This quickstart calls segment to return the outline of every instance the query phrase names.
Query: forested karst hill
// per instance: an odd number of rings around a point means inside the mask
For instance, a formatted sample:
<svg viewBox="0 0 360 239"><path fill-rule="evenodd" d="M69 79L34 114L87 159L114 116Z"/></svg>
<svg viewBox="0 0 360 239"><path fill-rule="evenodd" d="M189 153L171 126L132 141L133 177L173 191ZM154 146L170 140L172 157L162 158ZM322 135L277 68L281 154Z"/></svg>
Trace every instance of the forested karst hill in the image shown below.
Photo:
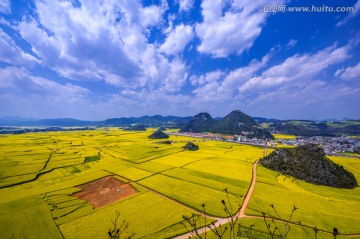
<svg viewBox="0 0 360 239"><path fill-rule="evenodd" d="M357 186L357 182L353 174L344 169L341 165L336 164L326 157L323 150L319 146L312 144L292 148L284 149L277 149L267 156L261 159L260 162L264 167L292 176L310 183L339 188L353 188Z"/></svg>
<svg viewBox="0 0 360 239"><path fill-rule="evenodd" d="M253 118L252 118L239 110L235 110L220 120L216 120L212 118L210 114L206 113L201 113L196 115L186 124L181 128L180 132L208 132L226 134L235 134L237 135L244 134L250 137L262 138L269 139L273 139L273 136L269 132L258 125Z"/></svg>

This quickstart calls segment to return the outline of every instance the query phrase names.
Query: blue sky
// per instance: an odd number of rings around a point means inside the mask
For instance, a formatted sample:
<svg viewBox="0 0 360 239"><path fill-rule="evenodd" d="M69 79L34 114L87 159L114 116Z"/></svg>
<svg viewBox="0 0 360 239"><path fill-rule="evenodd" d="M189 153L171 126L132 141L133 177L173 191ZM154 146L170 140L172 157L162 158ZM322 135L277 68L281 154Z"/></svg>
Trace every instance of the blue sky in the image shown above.
<svg viewBox="0 0 360 239"><path fill-rule="evenodd" d="M202 112L208 112L214 116L223 116L237 108L252 116L283 119L327 119L360 118L360 0L309 0L173 0L67 0L1 0L0 7L0 116L14 116L36 118L51 118L70 117L80 119L98 120L114 117L125 117L157 114L187 116ZM313 7L353 7L351 12L290 12L289 7ZM265 4L286 5L285 12L262 12Z"/></svg>

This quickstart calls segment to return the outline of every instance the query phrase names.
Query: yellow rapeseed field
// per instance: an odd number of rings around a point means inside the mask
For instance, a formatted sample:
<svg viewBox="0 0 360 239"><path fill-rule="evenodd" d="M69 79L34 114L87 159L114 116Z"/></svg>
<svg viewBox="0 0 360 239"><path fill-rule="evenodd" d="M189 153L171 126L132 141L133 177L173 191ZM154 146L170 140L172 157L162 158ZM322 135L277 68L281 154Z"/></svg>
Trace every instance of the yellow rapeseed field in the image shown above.
<svg viewBox="0 0 360 239"><path fill-rule="evenodd" d="M129 230L136 233L135 238L169 238L187 231L180 224L182 216L202 211L201 203L205 203L207 213L217 217L226 217L221 200L226 199L225 188L229 190L229 199L236 208L242 204L251 182L253 163L264 155L264 150L260 147L171 135L169 140L171 144L160 144L161 140L147 138L155 129L144 131L126 131L116 128L100 128L95 130L58 132L31 133L16 135L1 135L0 140L0 234L2 238L50 238L99 238L106 238L116 211L120 211L121 217L129 223ZM300 208L292 220L302 221L304 225L313 226L329 231L336 226L342 233L356 233L360 226L358 215L360 208L359 187L352 190L334 189L309 184L283 176L258 165L257 182L246 213L250 215L259 215L263 212L276 217L268 205L274 204L281 215L287 215L293 204ZM97 208L90 202L73 196L73 193L82 190L76 187L107 176L112 176L134 187L138 192L113 203ZM360 181L360 165L358 159L332 157L331 159L353 172ZM259 223L259 230L265 230L260 219L240 219L244 225ZM192 141L200 147L198 151L187 151L182 148L188 141ZM282 138L294 138L290 136L277 135ZM299 232L301 228L295 227L294 232ZM122 190L111 188L105 188L105 190Z"/></svg>

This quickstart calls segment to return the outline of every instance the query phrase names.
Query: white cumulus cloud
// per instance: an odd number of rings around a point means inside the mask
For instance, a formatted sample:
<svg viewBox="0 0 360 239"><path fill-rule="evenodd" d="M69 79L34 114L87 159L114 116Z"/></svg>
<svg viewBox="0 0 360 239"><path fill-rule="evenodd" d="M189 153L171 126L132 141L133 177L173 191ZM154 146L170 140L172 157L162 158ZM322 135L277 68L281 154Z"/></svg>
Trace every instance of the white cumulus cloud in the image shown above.
<svg viewBox="0 0 360 239"><path fill-rule="evenodd" d="M262 27L265 23L268 14L261 12L261 7L263 2L259 1L245 0L234 0L230 1L224 0L204 0L201 5L204 21L196 25L196 34L201 39L201 43L197 48L199 52L209 54L213 57L217 58L226 57L232 53L241 54L242 52L251 48L255 40L261 34ZM271 3L273 4L285 2L280 0Z"/></svg>
<svg viewBox="0 0 360 239"><path fill-rule="evenodd" d="M150 6L141 9L141 25L144 27L154 26L158 25L162 18L161 8L158 6Z"/></svg>
<svg viewBox="0 0 360 239"><path fill-rule="evenodd" d="M164 14L168 7L167 1L163 0L160 6L154 5L143 7L139 0L110 1L95 0L97 1L83 0L80 6L75 7L68 1L56 1L44 0L35 2L38 20L30 17L26 18L18 24L17 28L23 39L30 43L33 51L41 59L42 63L62 76L69 79L83 81L102 81L122 88L137 89L141 87L161 87L165 90L177 91L185 82L187 75L187 69L184 63L177 59L171 59L162 55L157 45L148 42L149 28L158 27L162 24ZM169 36L163 47L164 52L175 54L185 47L192 35L192 27L180 25Z"/></svg>
<svg viewBox="0 0 360 239"><path fill-rule="evenodd" d="M194 35L192 26L181 24L177 26L170 32L165 41L161 46L160 49L163 52L169 55L175 55L180 53L183 52L187 44L193 39Z"/></svg>
<svg viewBox="0 0 360 239"><path fill-rule="evenodd" d="M177 0L177 1L179 5L179 10L182 11L187 12L193 7L195 0Z"/></svg>

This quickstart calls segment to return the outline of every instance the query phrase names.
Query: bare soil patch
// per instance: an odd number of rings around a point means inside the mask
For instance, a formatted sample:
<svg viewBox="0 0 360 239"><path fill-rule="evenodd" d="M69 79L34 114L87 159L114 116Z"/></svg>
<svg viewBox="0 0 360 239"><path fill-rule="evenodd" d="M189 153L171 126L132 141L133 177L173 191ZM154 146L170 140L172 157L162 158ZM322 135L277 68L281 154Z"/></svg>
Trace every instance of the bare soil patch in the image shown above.
<svg viewBox="0 0 360 239"><path fill-rule="evenodd" d="M98 208L115 202L122 199L130 196L138 192L135 188L128 184L118 180L111 176L108 176L76 187L83 190L72 195L79 198L83 200L89 201L95 208Z"/></svg>

